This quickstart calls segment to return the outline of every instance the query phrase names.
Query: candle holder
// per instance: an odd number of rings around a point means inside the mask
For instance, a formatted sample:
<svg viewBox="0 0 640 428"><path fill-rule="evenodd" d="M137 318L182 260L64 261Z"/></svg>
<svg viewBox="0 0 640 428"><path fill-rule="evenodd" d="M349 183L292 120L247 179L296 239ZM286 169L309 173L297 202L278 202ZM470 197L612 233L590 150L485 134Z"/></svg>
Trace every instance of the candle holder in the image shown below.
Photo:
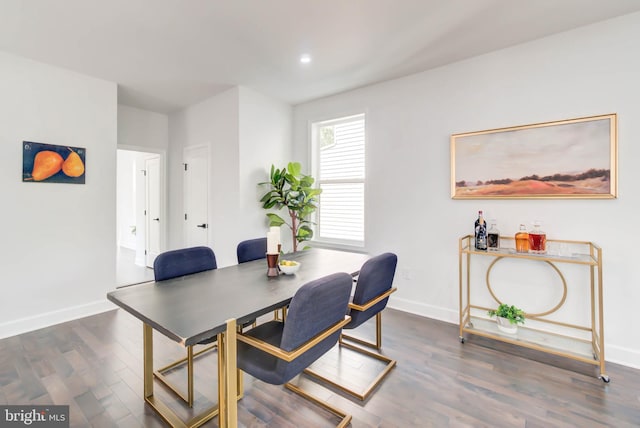
<svg viewBox="0 0 640 428"><path fill-rule="evenodd" d="M278 262L279 254L266 254L267 263L268 267L267 274L268 277L276 277L279 275Z"/></svg>

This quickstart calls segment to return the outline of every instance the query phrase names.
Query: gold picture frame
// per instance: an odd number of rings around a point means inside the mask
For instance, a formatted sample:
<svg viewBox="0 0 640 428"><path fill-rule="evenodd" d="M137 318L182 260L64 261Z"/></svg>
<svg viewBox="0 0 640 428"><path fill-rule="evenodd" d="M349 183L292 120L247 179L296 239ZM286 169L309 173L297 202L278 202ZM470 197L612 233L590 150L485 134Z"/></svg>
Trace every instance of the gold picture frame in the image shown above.
<svg viewBox="0 0 640 428"><path fill-rule="evenodd" d="M617 113L603 115L451 135L451 198L456 199L519 199L540 198L611 199L617 197Z"/></svg>

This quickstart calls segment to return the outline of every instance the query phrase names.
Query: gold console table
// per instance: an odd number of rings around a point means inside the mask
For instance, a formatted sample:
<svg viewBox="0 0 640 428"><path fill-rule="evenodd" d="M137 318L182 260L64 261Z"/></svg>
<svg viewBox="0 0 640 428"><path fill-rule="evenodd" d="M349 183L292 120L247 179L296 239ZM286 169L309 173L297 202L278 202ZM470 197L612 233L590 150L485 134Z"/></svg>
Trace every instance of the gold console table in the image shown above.
<svg viewBox="0 0 640 428"><path fill-rule="evenodd" d="M578 241L547 240L548 254L519 253L514 250L512 237L500 237L500 241L504 248L494 251L479 251L474 248L474 235L466 235L459 239L459 337L461 344L465 342L465 333L481 336L508 343L569 358L600 367L598 377L606 383L611 381L605 370L603 319L602 258L602 249L592 242ZM519 326L516 334L503 333L497 328L496 321L488 316L486 312L503 303L514 304L501 301L490 282L491 271L501 260L521 259L549 265L559 276L563 290L561 300L553 307L540 313L528 313L526 307L521 307L526 313L526 324ZM580 265L589 269L589 321L582 325L555 320L550 316L562 308L566 301L568 288L564 273L556 266L564 264ZM487 268L485 274L486 290L476 289L477 277L472 276L472 261L476 258L492 258ZM471 302L478 293L488 293L483 296L496 302L494 307L486 307Z"/></svg>

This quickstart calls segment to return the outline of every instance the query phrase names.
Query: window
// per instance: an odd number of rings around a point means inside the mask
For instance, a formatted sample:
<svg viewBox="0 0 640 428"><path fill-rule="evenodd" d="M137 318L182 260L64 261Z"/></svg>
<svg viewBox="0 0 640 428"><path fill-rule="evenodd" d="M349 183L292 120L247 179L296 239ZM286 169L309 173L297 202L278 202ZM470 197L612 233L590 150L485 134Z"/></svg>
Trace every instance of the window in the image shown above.
<svg viewBox="0 0 640 428"><path fill-rule="evenodd" d="M364 197L365 175L365 116L363 114L343 118L315 123L312 126L313 156L314 174L322 191L319 202L315 240L319 241L359 246L364 246Z"/></svg>

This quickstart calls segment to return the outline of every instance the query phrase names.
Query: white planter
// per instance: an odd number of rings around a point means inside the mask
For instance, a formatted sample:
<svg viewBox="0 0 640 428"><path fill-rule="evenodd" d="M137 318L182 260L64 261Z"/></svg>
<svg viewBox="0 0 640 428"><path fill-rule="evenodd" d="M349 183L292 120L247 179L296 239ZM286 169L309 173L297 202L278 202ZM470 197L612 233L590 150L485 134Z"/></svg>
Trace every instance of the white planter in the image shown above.
<svg viewBox="0 0 640 428"><path fill-rule="evenodd" d="M509 320L506 318L500 317L496 317L498 329L501 331L508 334L516 334L518 329L517 324L511 324Z"/></svg>

